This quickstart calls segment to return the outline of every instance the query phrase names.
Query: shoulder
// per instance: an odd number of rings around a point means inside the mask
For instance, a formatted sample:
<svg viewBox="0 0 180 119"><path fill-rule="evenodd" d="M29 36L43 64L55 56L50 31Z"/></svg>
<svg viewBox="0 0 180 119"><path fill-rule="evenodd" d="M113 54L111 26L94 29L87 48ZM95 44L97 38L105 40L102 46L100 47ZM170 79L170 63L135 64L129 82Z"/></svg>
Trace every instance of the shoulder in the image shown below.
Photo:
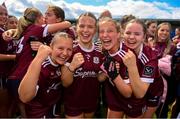
<svg viewBox="0 0 180 119"><path fill-rule="evenodd" d="M141 62L141 63L145 65L151 63L149 62L153 62L152 61L157 63L158 61L156 53L157 55L157 53L148 46L144 45L142 50L138 56L138 58Z"/></svg>
<svg viewBox="0 0 180 119"><path fill-rule="evenodd" d="M148 46L144 45L143 47L143 51L142 51L145 56L149 59L157 59L157 56L156 53L157 55L156 51L152 50L153 49Z"/></svg>

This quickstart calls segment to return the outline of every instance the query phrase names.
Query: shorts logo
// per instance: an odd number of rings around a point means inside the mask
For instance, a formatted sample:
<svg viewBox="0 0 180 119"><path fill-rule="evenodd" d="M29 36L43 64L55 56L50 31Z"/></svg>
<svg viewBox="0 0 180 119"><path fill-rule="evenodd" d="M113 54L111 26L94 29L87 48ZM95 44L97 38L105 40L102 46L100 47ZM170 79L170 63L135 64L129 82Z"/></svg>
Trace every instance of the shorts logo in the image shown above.
<svg viewBox="0 0 180 119"><path fill-rule="evenodd" d="M145 66L143 74L147 76L152 76L154 72L154 68L150 66Z"/></svg>
<svg viewBox="0 0 180 119"><path fill-rule="evenodd" d="M93 63L98 64L99 64L99 58L97 57L93 57Z"/></svg>

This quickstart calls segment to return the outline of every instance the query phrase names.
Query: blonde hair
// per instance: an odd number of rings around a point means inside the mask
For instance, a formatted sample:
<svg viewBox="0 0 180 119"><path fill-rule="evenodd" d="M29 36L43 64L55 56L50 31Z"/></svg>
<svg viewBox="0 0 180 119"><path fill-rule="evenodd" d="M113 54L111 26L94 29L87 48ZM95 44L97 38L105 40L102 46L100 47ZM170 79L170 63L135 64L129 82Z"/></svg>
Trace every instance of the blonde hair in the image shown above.
<svg viewBox="0 0 180 119"><path fill-rule="evenodd" d="M37 21L37 17L38 18L43 15L42 14L37 8L27 8L24 12L24 16L23 16L18 20L17 29L13 37L17 39L19 39L21 37L22 33L29 25L33 24Z"/></svg>
<svg viewBox="0 0 180 119"><path fill-rule="evenodd" d="M171 44L170 34L171 28L171 24L167 22L164 22L160 24L157 26L157 29L155 35L155 43L159 42L158 41L158 30L164 25L168 25L169 29L169 36L166 40L166 44L167 46L164 51L163 54L163 56L167 55L170 51L171 50L171 46L172 42Z"/></svg>
<svg viewBox="0 0 180 119"><path fill-rule="evenodd" d="M60 39L60 37L62 37L66 39L72 39L72 43L73 41L73 40L72 36L65 32L59 32L55 33L55 34L51 41L50 46L52 47L55 43L56 41Z"/></svg>

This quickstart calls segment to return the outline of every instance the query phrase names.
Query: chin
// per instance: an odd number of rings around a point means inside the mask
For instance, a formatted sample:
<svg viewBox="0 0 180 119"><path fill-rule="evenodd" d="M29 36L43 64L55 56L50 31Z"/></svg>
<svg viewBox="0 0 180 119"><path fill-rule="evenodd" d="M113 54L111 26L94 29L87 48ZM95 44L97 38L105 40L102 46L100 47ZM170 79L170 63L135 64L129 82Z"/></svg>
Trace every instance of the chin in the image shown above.
<svg viewBox="0 0 180 119"><path fill-rule="evenodd" d="M66 61L56 61L57 64L63 65L65 62Z"/></svg>

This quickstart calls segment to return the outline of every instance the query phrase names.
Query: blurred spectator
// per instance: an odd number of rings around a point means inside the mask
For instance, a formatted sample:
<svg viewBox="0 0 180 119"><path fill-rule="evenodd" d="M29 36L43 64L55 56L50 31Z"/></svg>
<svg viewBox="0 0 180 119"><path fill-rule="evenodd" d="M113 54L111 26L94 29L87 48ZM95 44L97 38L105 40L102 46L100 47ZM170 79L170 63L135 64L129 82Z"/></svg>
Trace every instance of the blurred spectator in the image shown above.
<svg viewBox="0 0 180 119"><path fill-rule="evenodd" d="M104 17L108 17L112 18L112 15L110 11L109 10L105 10L100 14L99 19Z"/></svg>
<svg viewBox="0 0 180 119"><path fill-rule="evenodd" d="M180 27L177 27L175 30L175 35L172 40L175 45L180 42Z"/></svg>
<svg viewBox="0 0 180 119"><path fill-rule="evenodd" d="M16 29L17 27L18 19L14 16L9 15L8 18L8 19L6 23L6 27L5 25L6 30L11 29Z"/></svg>

